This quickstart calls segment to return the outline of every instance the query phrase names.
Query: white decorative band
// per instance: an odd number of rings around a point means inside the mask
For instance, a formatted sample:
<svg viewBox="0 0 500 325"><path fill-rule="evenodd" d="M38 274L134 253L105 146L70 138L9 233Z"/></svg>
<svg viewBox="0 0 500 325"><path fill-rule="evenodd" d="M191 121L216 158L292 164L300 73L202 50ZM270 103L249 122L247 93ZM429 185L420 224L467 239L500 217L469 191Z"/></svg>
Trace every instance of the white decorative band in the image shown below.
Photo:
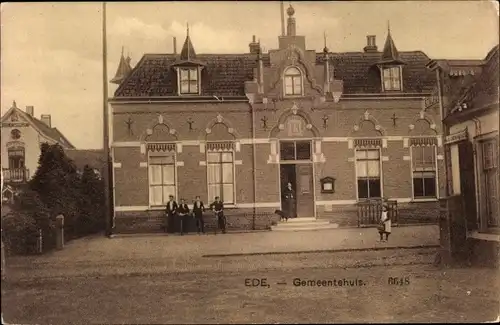
<svg viewBox="0 0 500 325"><path fill-rule="evenodd" d="M403 161L410 161L411 160L410 156L403 156Z"/></svg>
<svg viewBox="0 0 500 325"><path fill-rule="evenodd" d="M259 208L281 208L281 202L258 202L256 203L240 203L233 205L227 205L226 208L254 208L252 207ZM162 210L166 208L161 206L157 207L141 206L117 206L113 209L117 212L138 212L150 210ZM188 203L188 208L192 209L193 205Z"/></svg>
<svg viewBox="0 0 500 325"><path fill-rule="evenodd" d="M493 241L500 242L500 235L496 234L486 233L481 233L477 231L471 231L473 232L468 232L467 237L470 238L481 240L489 241Z"/></svg>
<svg viewBox="0 0 500 325"><path fill-rule="evenodd" d="M115 148L120 147L140 147L141 143L141 142L136 141L133 141L129 142L114 142L110 145Z"/></svg>
<svg viewBox="0 0 500 325"><path fill-rule="evenodd" d="M121 168L122 166L123 165L119 162L114 162L113 165L114 168Z"/></svg>
<svg viewBox="0 0 500 325"><path fill-rule="evenodd" d="M315 201L315 205L318 206L324 205L322 206L331 205L347 205L354 204L358 201L354 200L327 200L323 201Z"/></svg>
<svg viewBox="0 0 500 325"><path fill-rule="evenodd" d="M199 161L199 166L206 166L206 161Z"/></svg>
<svg viewBox="0 0 500 325"><path fill-rule="evenodd" d="M176 166L184 166L184 161L176 161Z"/></svg>
<svg viewBox="0 0 500 325"><path fill-rule="evenodd" d="M241 160L235 160L234 163L236 165L243 165L243 161Z"/></svg>
<svg viewBox="0 0 500 325"><path fill-rule="evenodd" d="M140 162L139 166L142 167L148 167L148 163L146 162Z"/></svg>

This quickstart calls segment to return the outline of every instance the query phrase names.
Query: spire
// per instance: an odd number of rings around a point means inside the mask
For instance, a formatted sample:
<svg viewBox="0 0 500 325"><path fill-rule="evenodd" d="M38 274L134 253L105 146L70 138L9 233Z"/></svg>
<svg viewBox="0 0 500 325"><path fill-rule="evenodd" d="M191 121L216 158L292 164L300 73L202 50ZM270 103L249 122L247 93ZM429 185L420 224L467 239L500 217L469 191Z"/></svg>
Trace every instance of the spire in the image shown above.
<svg viewBox="0 0 500 325"><path fill-rule="evenodd" d="M128 55L126 59L124 56L124 47L122 46L120 61L114 78L110 81L113 83L117 84L121 84L129 74L130 73L132 69L130 65L130 60L131 60L129 56Z"/></svg>
<svg viewBox="0 0 500 325"><path fill-rule="evenodd" d="M14 99L12 106L12 108L17 108L17 104L15 100Z"/></svg>
<svg viewBox="0 0 500 325"><path fill-rule="evenodd" d="M295 12L294 8L292 7L291 2L288 9L287 8L287 13L289 17L287 20L287 36L296 36L296 24L295 19L293 16Z"/></svg>
<svg viewBox="0 0 500 325"><path fill-rule="evenodd" d="M327 47L327 40L326 31L324 31L324 47L323 51L325 54L326 55L328 54L329 50Z"/></svg>
<svg viewBox="0 0 500 325"><path fill-rule="evenodd" d="M399 58L399 53L392 38L390 28L390 24L388 20L388 32L386 40L384 46L381 58L381 62L379 63L401 63L400 56Z"/></svg>
<svg viewBox="0 0 500 325"><path fill-rule="evenodd" d="M183 60L189 60L194 59L196 58L196 54L190 38L189 31L189 24L187 24L187 35L183 46L180 55L180 59Z"/></svg>

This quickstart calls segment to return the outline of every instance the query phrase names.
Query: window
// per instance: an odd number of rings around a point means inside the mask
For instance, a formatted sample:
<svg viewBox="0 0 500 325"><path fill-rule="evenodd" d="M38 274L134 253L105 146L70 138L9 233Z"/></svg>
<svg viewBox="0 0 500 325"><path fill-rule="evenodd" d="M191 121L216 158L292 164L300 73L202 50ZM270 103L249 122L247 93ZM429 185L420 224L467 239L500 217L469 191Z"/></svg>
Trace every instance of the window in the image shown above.
<svg viewBox="0 0 500 325"><path fill-rule="evenodd" d="M20 169L25 168L25 149L21 147L22 148L16 147L18 148L9 148L8 151L8 163L9 169Z"/></svg>
<svg viewBox="0 0 500 325"><path fill-rule="evenodd" d="M211 202L218 195L224 203L234 204L234 165L233 152L208 152L207 155L208 188L208 200Z"/></svg>
<svg viewBox="0 0 500 325"><path fill-rule="evenodd" d="M148 166L149 170L149 184L150 206L165 206L169 199L169 195L176 195L175 168L175 159L174 155L170 155L166 156L149 156L149 162Z"/></svg>
<svg viewBox="0 0 500 325"><path fill-rule="evenodd" d="M384 90L388 91L395 90L401 90L401 67L397 66L395 67L383 68L383 80Z"/></svg>
<svg viewBox="0 0 500 325"><path fill-rule="evenodd" d="M196 68L180 68L179 72L180 74L180 93L183 94L198 94L199 92L199 86L198 69Z"/></svg>
<svg viewBox="0 0 500 325"><path fill-rule="evenodd" d="M495 138L481 143L482 161L482 166L481 170L482 176L482 185L484 192L484 212L486 215L487 227L499 227L498 204L498 169L497 142Z"/></svg>
<svg viewBox="0 0 500 325"><path fill-rule="evenodd" d="M356 163L357 175L358 195L358 199L381 198L380 166L380 153L379 149L371 149L369 150L356 150Z"/></svg>
<svg viewBox="0 0 500 325"><path fill-rule="evenodd" d="M280 141L280 159L284 161L293 160L311 160L311 141Z"/></svg>
<svg viewBox="0 0 500 325"><path fill-rule="evenodd" d="M285 95L290 96L298 96L302 95L302 75L299 69L295 68L296 67L291 67L286 70L284 78L285 88Z"/></svg>
<svg viewBox="0 0 500 325"><path fill-rule="evenodd" d="M13 129L11 132L11 136L13 140L18 140L21 136L21 132L17 129Z"/></svg>
<svg viewBox="0 0 500 325"><path fill-rule="evenodd" d="M436 198L436 163L435 146L416 146L411 148L412 160L413 186L413 196L415 199L422 198Z"/></svg>

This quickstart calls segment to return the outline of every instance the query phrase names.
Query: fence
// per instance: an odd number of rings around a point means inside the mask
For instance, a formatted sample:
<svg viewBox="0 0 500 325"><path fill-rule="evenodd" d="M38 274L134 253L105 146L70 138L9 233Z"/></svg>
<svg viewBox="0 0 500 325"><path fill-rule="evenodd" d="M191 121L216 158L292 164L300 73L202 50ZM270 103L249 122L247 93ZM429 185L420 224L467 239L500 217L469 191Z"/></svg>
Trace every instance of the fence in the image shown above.
<svg viewBox="0 0 500 325"><path fill-rule="evenodd" d="M357 203L358 227L369 226L373 226L378 224L380 220L382 209L382 203L386 204L388 208L388 215L394 225L398 223L398 209L396 200L365 200Z"/></svg>

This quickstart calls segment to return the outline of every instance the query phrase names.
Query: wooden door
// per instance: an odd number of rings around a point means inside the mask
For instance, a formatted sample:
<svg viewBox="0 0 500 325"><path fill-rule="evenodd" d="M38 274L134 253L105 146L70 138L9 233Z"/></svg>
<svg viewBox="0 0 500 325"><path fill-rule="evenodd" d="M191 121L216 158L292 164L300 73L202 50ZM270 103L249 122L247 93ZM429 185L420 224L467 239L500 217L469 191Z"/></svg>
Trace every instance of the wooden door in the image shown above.
<svg viewBox="0 0 500 325"><path fill-rule="evenodd" d="M477 219L476 202L476 195L475 172L473 146L470 141L463 141L458 145L459 151L460 179L461 194L463 198L465 223L468 231L478 229Z"/></svg>
<svg viewBox="0 0 500 325"><path fill-rule="evenodd" d="M297 185L296 189L297 205L297 217L314 217L314 200L313 179L313 175L312 164L296 164L296 181Z"/></svg>

